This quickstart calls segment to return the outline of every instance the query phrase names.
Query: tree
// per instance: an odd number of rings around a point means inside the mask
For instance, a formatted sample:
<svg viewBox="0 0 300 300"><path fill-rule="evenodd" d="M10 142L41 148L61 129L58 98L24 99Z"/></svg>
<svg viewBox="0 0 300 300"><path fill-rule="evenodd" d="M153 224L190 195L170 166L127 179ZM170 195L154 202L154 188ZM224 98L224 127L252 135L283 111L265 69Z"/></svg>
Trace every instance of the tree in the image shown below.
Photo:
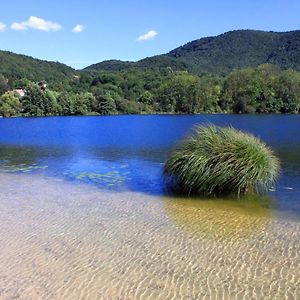
<svg viewBox="0 0 300 300"><path fill-rule="evenodd" d="M74 95L73 109L73 113L76 115L85 115L92 112L93 108L95 104L95 97L90 93L82 93Z"/></svg>
<svg viewBox="0 0 300 300"><path fill-rule="evenodd" d="M197 109L198 107L198 112L212 113L217 112L221 112L221 108L219 106L220 99L221 93L221 80L218 78L213 78L209 76L204 76L199 79L199 85L198 90L199 88L198 97L199 99Z"/></svg>
<svg viewBox="0 0 300 300"><path fill-rule="evenodd" d="M23 114L31 116L46 116L56 114L60 111L59 110L56 99L56 93L49 90L43 90L36 84L31 83L27 86L25 96L21 99L23 107Z"/></svg>
<svg viewBox="0 0 300 300"><path fill-rule="evenodd" d="M199 80L197 76L191 75L186 72L179 72L169 78L168 82L162 85L161 89L159 90L157 100L160 107L162 111L169 112L194 113L199 112L200 102L199 104L200 99Z"/></svg>
<svg viewBox="0 0 300 300"><path fill-rule="evenodd" d="M74 113L75 96L71 93L65 92L63 92L58 95L57 100L58 105L59 109L59 115L73 115Z"/></svg>
<svg viewBox="0 0 300 300"><path fill-rule="evenodd" d="M300 74L297 72L291 70L285 71L284 71L279 78L279 83L277 91L277 98L282 100L282 107L280 108L280 112L285 113L297 113L299 112L300 100Z"/></svg>
<svg viewBox="0 0 300 300"><path fill-rule="evenodd" d="M98 90L96 93L95 97L96 99L96 110L99 114L104 115L108 115L115 114L117 113L115 100L113 99L112 94L108 91Z"/></svg>
<svg viewBox="0 0 300 300"><path fill-rule="evenodd" d="M247 68L235 71L234 71L227 76L224 82L221 104L221 108L226 111L232 111L239 112L243 113L248 112L255 111L256 107L257 100L261 93L261 82L259 76L254 68ZM244 109L241 112L239 109L240 107ZM237 109L239 111L234 111Z"/></svg>
<svg viewBox="0 0 300 300"><path fill-rule="evenodd" d="M44 115L57 115L59 112L59 107L57 101L57 93L54 92L50 90L46 90L44 93L45 100L44 105Z"/></svg>
<svg viewBox="0 0 300 300"><path fill-rule="evenodd" d="M11 91L9 91L7 92L1 96L0 101L0 115L6 117L16 116L19 115L22 109L22 105L18 96L15 92Z"/></svg>
<svg viewBox="0 0 300 300"><path fill-rule="evenodd" d="M0 75L0 95L1 95L8 91L9 89L8 80L2 75Z"/></svg>

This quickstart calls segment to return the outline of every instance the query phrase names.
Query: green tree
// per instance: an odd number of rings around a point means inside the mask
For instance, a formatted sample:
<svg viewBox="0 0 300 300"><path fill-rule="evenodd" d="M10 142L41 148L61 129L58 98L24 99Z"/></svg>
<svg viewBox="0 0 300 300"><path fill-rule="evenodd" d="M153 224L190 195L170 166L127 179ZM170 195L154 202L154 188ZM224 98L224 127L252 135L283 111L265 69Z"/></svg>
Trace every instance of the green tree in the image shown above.
<svg viewBox="0 0 300 300"><path fill-rule="evenodd" d="M25 96L21 100L23 107L23 114L31 116L45 116L58 114L59 110L56 99L56 93L49 90L44 91L36 84L30 84L27 86Z"/></svg>
<svg viewBox="0 0 300 300"><path fill-rule="evenodd" d="M254 68L246 68L240 70L234 71L227 76L225 80L224 85L221 102L221 108L226 111L233 111L237 113L245 113L252 112L256 110L256 106L257 100L261 93L261 84L259 76Z"/></svg>
<svg viewBox="0 0 300 300"><path fill-rule="evenodd" d="M41 89L35 84L31 84L31 85L27 87L25 96L21 99L23 107L23 112L25 115L34 116L41 116L45 115L45 109L46 99L45 95Z"/></svg>
<svg viewBox="0 0 300 300"><path fill-rule="evenodd" d="M282 106L280 110L280 112L285 113L297 113L299 112L300 100L300 74L297 72L290 70L286 71L284 71L279 78L279 83L277 91L277 96L282 102Z"/></svg>
<svg viewBox="0 0 300 300"><path fill-rule="evenodd" d="M65 92L63 92L59 94L57 98L58 108L59 115L73 115L75 110L74 106L75 106L75 98L73 94L71 93Z"/></svg>
<svg viewBox="0 0 300 300"><path fill-rule="evenodd" d="M217 112L221 112L221 107L220 109L219 105L221 94L222 84L220 79L218 78L213 78L209 76L204 76L199 79L198 96L199 102L198 100L197 112L212 113Z"/></svg>
<svg viewBox="0 0 300 300"><path fill-rule="evenodd" d="M0 115L6 117L16 116L19 115L22 109L22 105L18 96L15 92L11 91L9 91L7 92L1 96L0 101Z"/></svg>
<svg viewBox="0 0 300 300"><path fill-rule="evenodd" d="M96 99L96 112L97 112L102 115L110 115L115 114L117 113L115 100L113 99L112 94L108 91L98 90L96 93L95 97Z"/></svg>
<svg viewBox="0 0 300 300"><path fill-rule="evenodd" d="M73 113L76 115L83 115L90 114L92 111L95 105L95 97L90 93L87 92L83 93L77 94L73 96Z"/></svg>
<svg viewBox="0 0 300 300"><path fill-rule="evenodd" d="M1 95L8 91L9 89L8 80L2 75L0 75L0 95Z"/></svg>
<svg viewBox="0 0 300 300"><path fill-rule="evenodd" d="M163 84L161 88L158 92L157 99L159 107L165 112L195 113L199 112L200 102L199 104L200 98L199 80L197 76L191 75L185 72L181 72L171 76L167 83Z"/></svg>

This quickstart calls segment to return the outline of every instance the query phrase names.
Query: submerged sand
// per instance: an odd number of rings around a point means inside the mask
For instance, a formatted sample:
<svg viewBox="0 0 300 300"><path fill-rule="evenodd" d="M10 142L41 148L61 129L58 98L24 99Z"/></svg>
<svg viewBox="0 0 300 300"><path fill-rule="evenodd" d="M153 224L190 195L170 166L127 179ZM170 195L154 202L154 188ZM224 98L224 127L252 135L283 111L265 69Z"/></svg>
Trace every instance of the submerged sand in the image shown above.
<svg viewBox="0 0 300 300"><path fill-rule="evenodd" d="M71 184L58 179L31 175L0 174L0 299L300 299L300 222L296 219L281 218L274 215L271 211L260 206L242 206L231 202L197 201L156 197L133 192L115 193L102 191L92 186Z"/></svg>

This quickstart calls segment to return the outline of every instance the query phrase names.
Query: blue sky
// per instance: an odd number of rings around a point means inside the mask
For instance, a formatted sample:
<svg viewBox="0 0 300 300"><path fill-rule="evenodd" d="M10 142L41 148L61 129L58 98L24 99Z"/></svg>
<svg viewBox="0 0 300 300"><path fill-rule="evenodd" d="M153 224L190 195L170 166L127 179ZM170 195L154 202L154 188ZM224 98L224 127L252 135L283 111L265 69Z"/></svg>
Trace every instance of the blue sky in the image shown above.
<svg viewBox="0 0 300 300"><path fill-rule="evenodd" d="M0 49L28 55L38 58L62 62L76 68L82 68L93 63L109 59L136 60L149 56L165 53L189 41L207 36L217 35L230 30L239 29L253 29L279 31L295 30L300 29L300 0L205 0L122 0L74 0L70 1L58 0L11 0L1 2L0 21Z"/></svg>

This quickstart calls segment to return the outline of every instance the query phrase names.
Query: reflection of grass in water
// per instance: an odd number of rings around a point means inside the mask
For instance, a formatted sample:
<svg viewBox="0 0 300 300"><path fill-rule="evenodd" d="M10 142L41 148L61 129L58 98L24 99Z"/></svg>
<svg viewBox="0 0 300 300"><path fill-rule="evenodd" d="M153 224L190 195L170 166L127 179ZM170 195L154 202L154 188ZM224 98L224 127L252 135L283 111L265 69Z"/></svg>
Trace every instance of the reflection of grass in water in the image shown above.
<svg viewBox="0 0 300 300"><path fill-rule="evenodd" d="M123 184L125 180L127 180L130 178L126 177L131 173L129 172L122 172L115 170L111 171L99 173L101 172L86 172L86 171L78 173L74 172L65 172L64 175L72 179L73 179L86 182L91 182L99 185L112 187L115 186L119 186ZM116 169L113 166L112 169Z"/></svg>
<svg viewBox="0 0 300 300"><path fill-rule="evenodd" d="M167 214L176 225L192 233L206 236L217 239L228 239L245 238L263 230L272 214L272 210L270 208L272 201L269 197L264 196L248 196L241 199L208 199L176 198L166 197L164 203Z"/></svg>

